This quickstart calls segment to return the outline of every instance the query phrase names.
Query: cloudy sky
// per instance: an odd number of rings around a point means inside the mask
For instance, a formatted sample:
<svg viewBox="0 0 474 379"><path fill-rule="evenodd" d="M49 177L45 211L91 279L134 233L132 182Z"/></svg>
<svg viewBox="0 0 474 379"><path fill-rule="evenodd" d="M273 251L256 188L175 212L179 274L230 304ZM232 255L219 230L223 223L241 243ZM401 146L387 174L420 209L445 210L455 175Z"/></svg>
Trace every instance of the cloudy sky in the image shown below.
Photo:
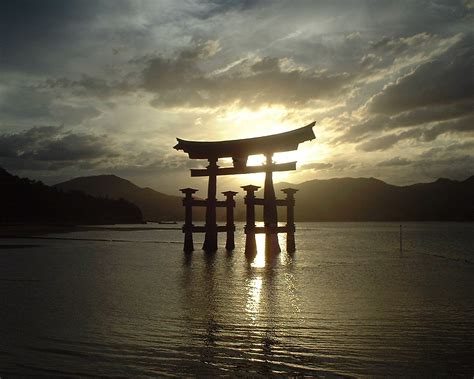
<svg viewBox="0 0 474 379"><path fill-rule="evenodd" d="M0 4L0 165L18 175L42 180L49 184L79 176L112 173L171 194L183 186L202 186L202 180L189 178L189 168L204 166L205 162L188 160L184 153L173 150L176 137L200 140L245 138L295 129L316 120L316 140L302 144L298 152L275 158L281 161L298 158L298 171L279 175L276 179L295 182L336 177L376 177L394 184L407 184L444 177L462 180L474 173L474 42L473 21L474 0L394 1L369 0L349 1L237 1L151 0L147 1L5 0ZM258 176L221 179L220 183L227 188L248 183L258 184Z"/></svg>

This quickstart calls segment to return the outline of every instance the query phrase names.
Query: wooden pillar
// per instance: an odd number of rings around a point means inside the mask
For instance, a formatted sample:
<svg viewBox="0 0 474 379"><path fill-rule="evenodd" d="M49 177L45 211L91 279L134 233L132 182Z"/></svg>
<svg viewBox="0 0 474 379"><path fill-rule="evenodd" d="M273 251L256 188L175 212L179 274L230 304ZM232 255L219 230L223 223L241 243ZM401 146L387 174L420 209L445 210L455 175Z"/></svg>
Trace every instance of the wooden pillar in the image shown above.
<svg viewBox="0 0 474 379"><path fill-rule="evenodd" d="M282 191L287 195L286 199L287 209L287 220L286 224L287 230L287 252L292 253L296 251L295 240L295 236L294 209L295 201L294 194L299 190L290 188L282 189Z"/></svg>
<svg viewBox="0 0 474 379"><path fill-rule="evenodd" d="M264 191L264 226L269 229L278 227L278 220L276 198L273 182L271 164L272 166L272 153L266 155L266 167ZM277 253L281 251L279 245L277 232L267 231L265 237L265 249L266 253Z"/></svg>
<svg viewBox="0 0 474 379"><path fill-rule="evenodd" d="M206 228L204 244L203 245L203 250L208 252L212 252L217 251L218 247L217 246L217 232L216 209L216 202L217 170L218 169L217 162L218 158L208 158L209 164L207 168L208 172L209 179L208 184L208 193L206 211L206 221L205 228Z"/></svg>
<svg viewBox="0 0 474 379"><path fill-rule="evenodd" d="M229 250L234 250L235 246L234 235L235 230L234 217L234 212L235 202L234 197L238 192L231 191L222 192L226 197L226 233L227 231L226 240L226 250L231 251Z"/></svg>
<svg viewBox="0 0 474 379"><path fill-rule="evenodd" d="M246 256L254 257L257 251L255 233L255 192L261 187L252 185L248 185L240 187L246 191L246 195L244 201L246 205L246 219L245 232L246 236L245 247L245 252Z"/></svg>
<svg viewBox="0 0 474 379"><path fill-rule="evenodd" d="M185 207L185 224L183 225L184 241L184 246L183 251L187 252L191 252L194 250L192 229L193 227L192 214L192 210L193 194L199 190L190 188L179 189L186 196L183 200L183 204Z"/></svg>

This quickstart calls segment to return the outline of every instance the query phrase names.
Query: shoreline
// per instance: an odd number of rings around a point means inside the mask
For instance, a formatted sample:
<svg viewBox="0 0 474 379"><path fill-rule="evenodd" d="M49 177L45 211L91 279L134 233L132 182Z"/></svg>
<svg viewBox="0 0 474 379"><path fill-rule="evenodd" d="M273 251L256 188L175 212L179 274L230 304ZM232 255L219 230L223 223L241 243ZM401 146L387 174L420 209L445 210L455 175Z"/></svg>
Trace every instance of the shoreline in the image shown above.
<svg viewBox="0 0 474 379"><path fill-rule="evenodd" d="M137 227L121 226L78 225L58 224L0 224L0 238L21 238L26 237L41 236L49 234L58 234L75 232L92 231L138 231L161 230L181 230L181 227L172 228L170 227L140 227L138 226L143 224L136 224Z"/></svg>

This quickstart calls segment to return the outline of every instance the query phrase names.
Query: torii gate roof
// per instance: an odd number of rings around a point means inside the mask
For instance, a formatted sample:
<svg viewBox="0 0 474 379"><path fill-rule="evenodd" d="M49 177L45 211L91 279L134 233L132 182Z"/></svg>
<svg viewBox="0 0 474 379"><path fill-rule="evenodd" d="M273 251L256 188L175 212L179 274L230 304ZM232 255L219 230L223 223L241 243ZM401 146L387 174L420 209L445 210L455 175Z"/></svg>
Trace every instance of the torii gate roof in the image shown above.
<svg viewBox="0 0 474 379"><path fill-rule="evenodd" d="M189 158L194 159L225 158L223 157L241 158L259 154L270 154L278 152L284 152L297 150L299 143L314 139L315 135L312 129L316 122L312 122L306 126L290 131L272 135L244 139L217 141L190 141L177 138L178 143L173 148L177 150L182 150L189 155Z"/></svg>

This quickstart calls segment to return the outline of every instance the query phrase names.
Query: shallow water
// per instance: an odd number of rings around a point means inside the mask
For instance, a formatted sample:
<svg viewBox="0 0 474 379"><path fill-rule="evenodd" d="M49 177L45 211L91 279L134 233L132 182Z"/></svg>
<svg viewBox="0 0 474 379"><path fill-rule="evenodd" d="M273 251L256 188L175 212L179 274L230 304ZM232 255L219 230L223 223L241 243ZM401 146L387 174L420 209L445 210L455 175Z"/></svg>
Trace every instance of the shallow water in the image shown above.
<svg viewBox="0 0 474 379"><path fill-rule="evenodd" d="M405 223L403 230L403 253L399 252L399 225L392 223L299 223L297 227L297 252L291 255L284 251L285 240L281 237L282 253L269 261L261 250L253 262L247 262L243 253L244 237L241 224L237 225L236 250L230 254L224 250L224 235L220 238L221 250L210 256L197 249L191 256L182 252L182 233L176 230L78 232L51 236L75 239L6 239L0 242L0 375L116 376L263 375L293 374L361 376L365 375L444 376L458 375L471 377L474 373L474 301L473 292L474 256L474 223ZM203 236L195 236L195 247L200 248ZM8 249L9 244L30 246Z"/></svg>

